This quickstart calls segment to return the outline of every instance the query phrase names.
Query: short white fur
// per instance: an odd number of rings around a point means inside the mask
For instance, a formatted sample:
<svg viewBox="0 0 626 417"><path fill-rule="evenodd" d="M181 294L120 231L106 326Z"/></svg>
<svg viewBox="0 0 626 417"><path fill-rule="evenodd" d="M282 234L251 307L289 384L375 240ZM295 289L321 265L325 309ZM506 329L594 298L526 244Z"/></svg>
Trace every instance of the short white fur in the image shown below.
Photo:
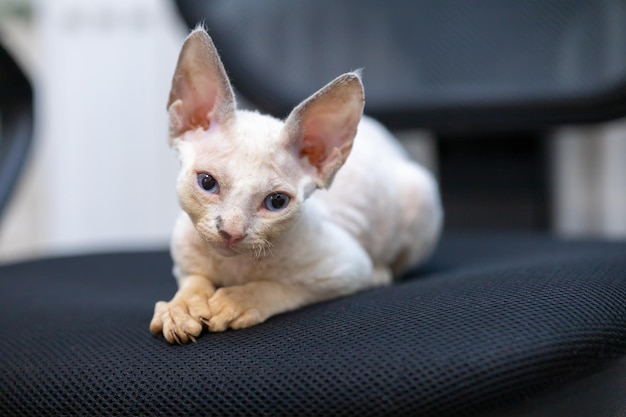
<svg viewBox="0 0 626 417"><path fill-rule="evenodd" d="M198 27L185 40L173 79L168 108L170 120L170 144L178 150L181 166L177 189L182 212L175 225L171 247L179 290L169 302L157 301L150 329L153 334L162 334L171 344L193 341L206 329L213 332L248 327L262 322L272 316L312 303L387 284L396 276L427 257L438 241L443 218L437 184L429 173L410 159L388 131L376 121L362 116L364 97L359 73L345 73L298 105L285 121L255 112L237 110L233 91L212 41L204 29ZM289 197L289 202L283 210L271 211L264 205L265 198L274 192ZM198 181L198 175L211 175L219 186L216 193L207 192Z"/></svg>

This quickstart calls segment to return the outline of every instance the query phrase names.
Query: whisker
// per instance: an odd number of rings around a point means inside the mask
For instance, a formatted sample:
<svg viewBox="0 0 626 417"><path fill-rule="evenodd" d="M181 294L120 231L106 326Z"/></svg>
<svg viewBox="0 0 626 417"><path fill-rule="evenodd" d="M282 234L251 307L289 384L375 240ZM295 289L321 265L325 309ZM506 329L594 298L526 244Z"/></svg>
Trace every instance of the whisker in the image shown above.
<svg viewBox="0 0 626 417"><path fill-rule="evenodd" d="M263 252L265 256L265 250L267 249L272 257L274 257L274 255L271 249L273 246L273 245L269 240L265 239L263 239L263 240L265 244L263 247Z"/></svg>
<svg viewBox="0 0 626 417"><path fill-rule="evenodd" d="M270 241L262 237L258 237L253 241L250 242L250 244L246 250L236 251L239 253L246 253L247 257L255 261L258 261L267 256L268 254L274 257L274 254L271 249L273 245Z"/></svg>

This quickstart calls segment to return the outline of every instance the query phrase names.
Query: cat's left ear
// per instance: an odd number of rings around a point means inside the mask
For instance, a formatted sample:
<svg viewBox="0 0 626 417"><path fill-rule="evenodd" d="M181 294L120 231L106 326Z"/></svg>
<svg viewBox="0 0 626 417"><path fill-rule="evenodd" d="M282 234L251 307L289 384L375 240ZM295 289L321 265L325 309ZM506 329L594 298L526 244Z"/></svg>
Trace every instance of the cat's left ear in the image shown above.
<svg viewBox="0 0 626 417"><path fill-rule="evenodd" d="M316 171L315 178L318 188L326 188L330 186L335 175L350 153L359 122L363 113L364 101L364 93L359 71L342 75L334 80L297 106L286 119L285 127L289 142L303 162L311 165Z"/></svg>
<svg viewBox="0 0 626 417"><path fill-rule="evenodd" d="M234 116L236 105L233 91L225 70L213 42L205 30L200 25L186 38L179 55L176 69L173 78L167 106L170 120L170 134L171 138L177 137L186 131L200 127L207 129L211 123L224 123Z"/></svg>

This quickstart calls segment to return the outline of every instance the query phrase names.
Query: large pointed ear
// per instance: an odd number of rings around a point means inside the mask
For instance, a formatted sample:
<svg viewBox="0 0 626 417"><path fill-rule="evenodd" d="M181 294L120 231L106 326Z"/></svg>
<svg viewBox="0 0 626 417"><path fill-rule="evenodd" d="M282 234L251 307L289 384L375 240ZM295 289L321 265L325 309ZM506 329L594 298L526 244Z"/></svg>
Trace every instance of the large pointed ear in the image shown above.
<svg viewBox="0 0 626 417"><path fill-rule="evenodd" d="M364 104L364 94L359 72L343 74L337 78L297 106L287 118L285 126L290 144L304 163L308 162L316 171L315 178L318 188L326 188L330 186L335 175L350 153L359 122L362 115Z"/></svg>
<svg viewBox="0 0 626 417"><path fill-rule="evenodd" d="M173 78L167 107L170 120L170 137L174 138L189 130L199 127L206 129L213 123L224 123L234 115L236 105L233 91L216 49L210 37L202 27L198 27L187 37L180 52L176 69Z"/></svg>

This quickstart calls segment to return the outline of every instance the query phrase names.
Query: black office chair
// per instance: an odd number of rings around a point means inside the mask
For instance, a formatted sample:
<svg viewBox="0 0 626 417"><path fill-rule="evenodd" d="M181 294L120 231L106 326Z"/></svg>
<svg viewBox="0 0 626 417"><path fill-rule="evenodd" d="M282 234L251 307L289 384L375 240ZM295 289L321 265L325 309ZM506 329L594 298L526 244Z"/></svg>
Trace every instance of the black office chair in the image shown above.
<svg viewBox="0 0 626 417"><path fill-rule="evenodd" d="M40 260L0 267L0 415L255 415L526 416L623 416L626 409L626 242L563 241L532 230L523 233L458 233L446 235L431 260L394 285L319 304L278 316L246 330L203 335L194 345L172 346L147 332L154 300L169 298L175 289L167 252L105 254ZM429 84L394 86L404 76L388 65L375 69L376 57L405 59L406 53L391 54L387 47L398 44L410 51L415 15L389 1L382 10L371 2L232 1L178 2L190 26L204 19L236 86L250 99L274 114L284 114L290 106L339 73L364 65L368 111L394 128L418 126L436 130L455 126L463 130L549 125L556 123L610 119L624 114L624 67L609 78L590 70L592 82L582 81L555 98L535 92L550 90L551 79L531 91L499 83L496 74L489 74L473 89L445 88L445 72L430 71ZM480 36L455 45L461 54L497 37L500 41L526 26L516 20L544 22L546 43L536 40L550 58L549 42L559 24L577 18L590 34L605 26L604 17L620 20L615 14L583 13L601 7L590 1L484 1L489 8L472 10L466 2L405 2L404 7L418 5L432 12L414 28L448 29L448 41L439 47L434 32L420 39L433 55L421 64L436 66L441 49L478 19ZM462 88L461 75L482 76L476 65L497 52L489 50L472 61L469 55L449 72ZM509 16L490 37L487 22L499 21L493 14ZM498 48L503 63L512 62L518 51ZM602 7L619 7L621 2L605 1ZM529 13L531 5L551 15ZM313 42L323 30L327 41ZM538 79L547 74L535 68Z"/></svg>
<svg viewBox="0 0 626 417"><path fill-rule="evenodd" d="M176 0L178 8L189 27L204 23L216 43L233 83L243 95L264 110L277 116L286 116L295 104L340 73L363 67L368 112L392 129L424 128L440 132L455 131L550 127L557 125L598 122L623 117L626 112L626 39L622 31L626 23L626 5L619 1L568 0L520 1L480 0L469 3L461 1L390 1L382 5L376 0L326 0L293 2L282 0L225 2L212 0L198 1Z"/></svg>

